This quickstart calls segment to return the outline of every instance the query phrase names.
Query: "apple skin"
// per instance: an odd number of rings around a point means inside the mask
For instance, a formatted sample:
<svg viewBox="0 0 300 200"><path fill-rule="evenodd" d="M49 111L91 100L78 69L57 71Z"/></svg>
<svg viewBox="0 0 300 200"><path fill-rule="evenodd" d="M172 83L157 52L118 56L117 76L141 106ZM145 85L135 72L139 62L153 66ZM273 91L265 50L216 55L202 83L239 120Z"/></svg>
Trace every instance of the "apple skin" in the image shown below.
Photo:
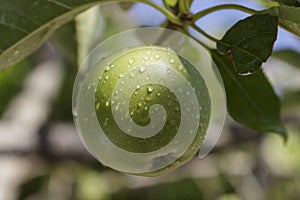
<svg viewBox="0 0 300 200"><path fill-rule="evenodd" d="M117 106L111 107L117 103L112 100L112 96L116 94L114 90L117 84L120 84L121 79L125 81L132 78L137 78L152 66L160 66L164 72L168 68L175 70L190 83L198 100L199 108L201 108L199 123L202 126L198 130L191 144L181 156L172 163L165 167L145 173L129 173L141 176L157 176L171 171L179 167L189 161L197 152L201 146L209 124L211 109L211 104L209 92L203 79L195 67L182 57L178 55L171 49L157 46L143 46L141 47L127 49L106 58L97 65L106 68L99 78L95 93L95 103L96 115L99 123L106 135L113 144L128 152L139 153L143 156L143 153L157 151L169 143L173 140L179 128L182 115L181 106L176 96L171 89L165 86L163 82L143 84L136 82L136 88L129 99L129 110L130 116L134 123L140 126L148 126L151 122L151 117L149 114L151 106L158 104L163 106L167 114L167 118L162 129L156 134L152 136L144 138L133 136L124 132L118 125L114 117L112 110ZM171 159L174 159L172 154L162 154L153 159L153 166L158 165ZM164 74L160 73L161 80L170 80L167 73ZM177 81L172 79L172 84L174 84L174 88L180 88L181 86ZM128 101L128 99L122 99L122 94L118 101L123 102ZM123 93L126 88L118 93Z"/></svg>

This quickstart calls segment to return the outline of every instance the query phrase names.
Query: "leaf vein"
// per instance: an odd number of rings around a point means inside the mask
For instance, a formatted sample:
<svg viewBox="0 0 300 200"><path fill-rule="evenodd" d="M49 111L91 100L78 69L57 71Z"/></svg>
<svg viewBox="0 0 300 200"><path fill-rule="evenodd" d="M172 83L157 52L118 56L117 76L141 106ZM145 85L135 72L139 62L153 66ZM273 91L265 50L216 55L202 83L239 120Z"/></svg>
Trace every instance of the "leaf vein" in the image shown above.
<svg viewBox="0 0 300 200"><path fill-rule="evenodd" d="M264 35L272 35L275 33L268 31L264 31L266 32L261 32L254 34L248 36L250 37L246 37L246 38L242 40L238 43L235 45L239 45L246 40L256 37L258 37Z"/></svg>
<svg viewBox="0 0 300 200"><path fill-rule="evenodd" d="M55 0L45 0L43 1L48 2L59 6L64 8L68 10L72 10L73 8L67 5L62 3Z"/></svg>
<svg viewBox="0 0 300 200"><path fill-rule="evenodd" d="M28 34L29 34L29 32L19 27L15 26L11 24L3 23L5 22L0 22L1 25L7 26L15 29L23 33Z"/></svg>
<svg viewBox="0 0 300 200"><path fill-rule="evenodd" d="M26 16L22 15L19 13L15 11L7 9L5 9L1 7L0 6L0 10L9 12L15 15L17 15L27 20L28 21L29 21L35 24L36 25L40 26L41 25L37 22L31 19Z"/></svg>

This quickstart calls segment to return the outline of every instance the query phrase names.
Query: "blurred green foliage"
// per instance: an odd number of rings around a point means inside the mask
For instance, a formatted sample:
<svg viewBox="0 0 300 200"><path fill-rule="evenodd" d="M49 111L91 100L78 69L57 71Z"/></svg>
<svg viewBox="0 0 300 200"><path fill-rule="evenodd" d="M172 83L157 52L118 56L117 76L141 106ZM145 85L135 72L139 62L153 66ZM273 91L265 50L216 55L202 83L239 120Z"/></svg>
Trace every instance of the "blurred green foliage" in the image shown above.
<svg viewBox="0 0 300 200"><path fill-rule="evenodd" d="M53 120L62 121L70 121L73 119L72 112L72 95L73 87L76 77L78 68L77 59L77 47L76 28L75 21L72 21L63 26L54 34L52 38L53 42L57 48L57 52L58 51L64 56L65 64L64 66L65 70L65 74L63 82L60 89L59 93L53 103L52 110L52 116Z"/></svg>
<svg viewBox="0 0 300 200"><path fill-rule="evenodd" d="M169 200L167 199L174 200L201 200L203 199L203 195L195 180L191 179L185 179L177 181L171 183L167 183L159 184L149 187L142 188L136 189L124 189L112 195L112 200L142 200L140 199L147 200Z"/></svg>
<svg viewBox="0 0 300 200"><path fill-rule="evenodd" d="M23 82L26 76L30 71L32 67L29 60L27 59L26 59L16 64L8 69L0 73L0 119L3 114L6 108L12 99L17 93L21 91Z"/></svg>

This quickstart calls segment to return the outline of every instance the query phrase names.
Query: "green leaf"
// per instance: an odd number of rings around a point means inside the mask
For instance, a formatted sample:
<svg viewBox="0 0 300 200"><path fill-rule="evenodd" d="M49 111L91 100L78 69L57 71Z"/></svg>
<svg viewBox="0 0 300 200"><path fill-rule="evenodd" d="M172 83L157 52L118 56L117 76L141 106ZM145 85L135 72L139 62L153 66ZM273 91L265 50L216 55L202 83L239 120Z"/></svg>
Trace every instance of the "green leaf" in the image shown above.
<svg viewBox="0 0 300 200"><path fill-rule="evenodd" d="M293 50L287 49L286 50L282 50L274 52L272 55L273 56L294 66L299 68L300 70L300 53L297 52Z"/></svg>
<svg viewBox="0 0 300 200"><path fill-rule="evenodd" d="M179 9L181 14L188 14L189 12L192 1L190 0L179 0Z"/></svg>
<svg viewBox="0 0 300 200"><path fill-rule="evenodd" d="M175 7L178 2L178 0L164 0L165 4L169 5L167 6Z"/></svg>
<svg viewBox="0 0 300 200"><path fill-rule="evenodd" d="M292 33L300 37L300 7L287 6L283 5L282 6L270 8L270 9L262 11L261 13L266 13L279 17L279 25L283 28Z"/></svg>
<svg viewBox="0 0 300 200"><path fill-rule="evenodd" d="M39 0L0 0L0 31L1 35L0 40L0 71L9 66L21 60L40 47L43 42L60 26L72 20L79 13L95 5L102 3L112 2L117 0ZM129 0L126 2L138 2L138 0Z"/></svg>
<svg viewBox="0 0 300 200"><path fill-rule="evenodd" d="M217 42L217 48L219 52L227 54L232 60L236 71L240 74L251 73L257 71L261 67L262 63L266 61L270 55L271 55L274 43L277 37L278 17L266 14L261 15L254 15L241 20L228 30L225 35L221 40Z"/></svg>
<svg viewBox="0 0 300 200"><path fill-rule="evenodd" d="M281 107L280 102L268 80L261 69L254 74L249 76L240 76L234 72L232 64L225 55L221 55L215 50L211 50L211 55L221 74L225 87L227 98L227 105L229 113L234 120L247 127L258 131L279 133L286 141L287 135L280 118L280 109Z"/></svg>
<svg viewBox="0 0 300 200"><path fill-rule="evenodd" d="M300 6L300 2L297 0L274 0L272 1L277 2L285 5L294 6L298 6L299 7ZM268 0L263 0L266 1L270 1Z"/></svg>

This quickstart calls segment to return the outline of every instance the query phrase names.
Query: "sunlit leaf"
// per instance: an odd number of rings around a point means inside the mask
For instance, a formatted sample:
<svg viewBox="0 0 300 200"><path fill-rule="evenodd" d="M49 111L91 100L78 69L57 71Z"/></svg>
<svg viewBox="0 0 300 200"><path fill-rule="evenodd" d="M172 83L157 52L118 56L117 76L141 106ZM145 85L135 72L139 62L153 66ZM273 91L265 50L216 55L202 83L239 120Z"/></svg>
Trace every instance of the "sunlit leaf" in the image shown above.
<svg viewBox="0 0 300 200"><path fill-rule="evenodd" d="M174 7L178 2L178 0L164 0L165 3L169 6Z"/></svg>
<svg viewBox="0 0 300 200"><path fill-rule="evenodd" d="M254 15L242 20L238 22L232 27L229 29L221 40L217 42L217 49L231 58L237 73L241 74L255 72L261 67L262 63L266 61L270 55L271 55L274 43L277 37L277 33L278 17L265 14L263 15Z"/></svg>
<svg viewBox="0 0 300 200"><path fill-rule="evenodd" d="M0 0L0 71L9 66L19 61L29 55L34 51L60 26L70 21L79 13L95 5L102 3L112 2L117 0L49 0L45 1L37 0ZM136 0L129 0L126 2L139 2Z"/></svg>

